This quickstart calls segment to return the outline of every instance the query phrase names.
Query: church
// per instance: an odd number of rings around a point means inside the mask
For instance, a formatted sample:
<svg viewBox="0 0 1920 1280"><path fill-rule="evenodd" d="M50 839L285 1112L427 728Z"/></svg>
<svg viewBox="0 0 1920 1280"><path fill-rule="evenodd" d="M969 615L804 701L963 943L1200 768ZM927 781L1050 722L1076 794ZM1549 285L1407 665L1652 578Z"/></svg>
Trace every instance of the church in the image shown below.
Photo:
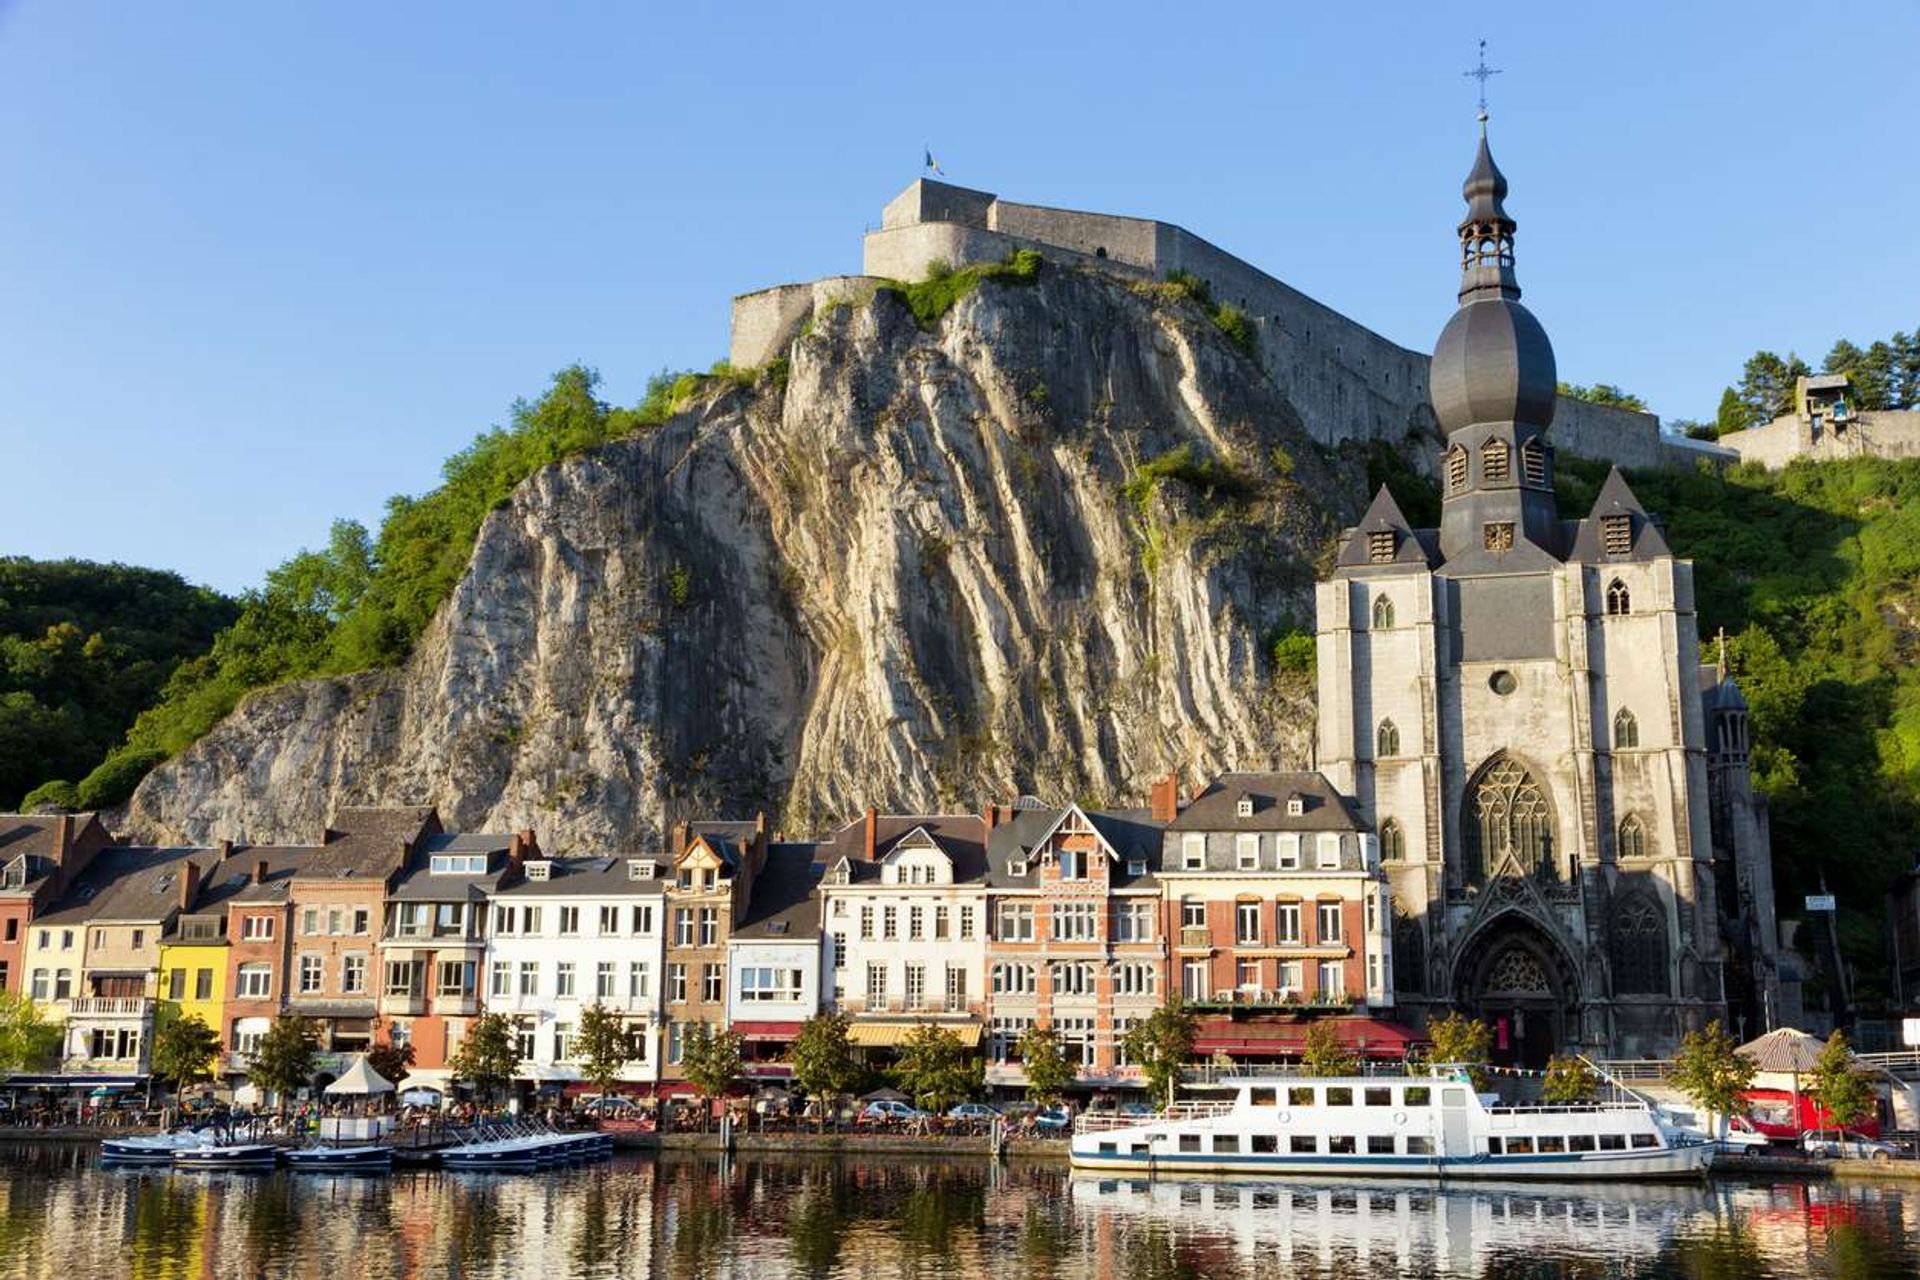
<svg viewBox="0 0 1920 1280"><path fill-rule="evenodd" d="M1394 905L1392 968L1397 1009L1415 1023L1461 1008L1493 1024L1498 1061L1536 1067L1560 1051L1610 1057L1668 1056L1686 1033L1721 1018L1743 1039L1776 1024L1780 994L1766 811L1750 790L1745 703L1722 665L1702 665L1690 561L1680 560L1616 468L1584 517L1564 518L1554 489L1555 356L1543 327L1519 301L1507 183L1490 154L1483 113L1478 153L1464 189L1459 303L1432 356L1430 398L1444 435L1440 528L1414 529L1384 486L1317 589L1318 765L1374 826Z"/></svg>

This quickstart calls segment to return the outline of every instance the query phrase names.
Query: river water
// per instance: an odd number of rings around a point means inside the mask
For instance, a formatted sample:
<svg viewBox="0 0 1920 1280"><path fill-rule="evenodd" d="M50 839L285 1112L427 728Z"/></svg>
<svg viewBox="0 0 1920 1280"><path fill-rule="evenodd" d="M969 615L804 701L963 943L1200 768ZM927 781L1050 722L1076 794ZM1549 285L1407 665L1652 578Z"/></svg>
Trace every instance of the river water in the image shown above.
<svg viewBox="0 0 1920 1280"><path fill-rule="evenodd" d="M1683 1277L1920 1277L1920 1185L1718 1183L1709 1187L1432 1187L1423 1185L1148 1182L1078 1178L1057 1167L995 1167L980 1159L623 1157L595 1167L540 1175L466 1175L421 1171L369 1178L103 1170L88 1147L0 1148L0 1277L114 1277L590 1277L1135 1277L1222 1280L1266 1276Z"/></svg>

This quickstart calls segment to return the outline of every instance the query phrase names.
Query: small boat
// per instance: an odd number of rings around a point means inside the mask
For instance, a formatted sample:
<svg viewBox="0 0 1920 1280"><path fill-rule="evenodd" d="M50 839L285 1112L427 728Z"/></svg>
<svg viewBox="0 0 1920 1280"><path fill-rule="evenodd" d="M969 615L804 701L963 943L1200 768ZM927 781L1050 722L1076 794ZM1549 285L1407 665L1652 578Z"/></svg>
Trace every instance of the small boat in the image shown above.
<svg viewBox="0 0 1920 1280"><path fill-rule="evenodd" d="M280 1148L268 1143L242 1143L219 1145L210 1143L174 1151L171 1164L177 1169L210 1170L272 1170L277 1163Z"/></svg>
<svg viewBox="0 0 1920 1280"><path fill-rule="evenodd" d="M281 1154L287 1166L294 1171L317 1172L387 1172L393 1168L393 1153L391 1148L377 1145L339 1147L319 1146L285 1150Z"/></svg>
<svg viewBox="0 0 1920 1280"><path fill-rule="evenodd" d="M1502 1106L1494 1095L1477 1093L1463 1073L1441 1071L1431 1078L1368 1076L1316 1078L1248 1077L1221 1082L1235 1090L1233 1101L1176 1103L1161 1115L1145 1118L1103 1115L1082 1116L1070 1143L1070 1161L1075 1170L1236 1176L1401 1177L1506 1181L1691 1179L1703 1177L1714 1148L1662 1123L1654 1107L1628 1090L1623 1101L1556 1105Z"/></svg>
<svg viewBox="0 0 1920 1280"><path fill-rule="evenodd" d="M611 1136L594 1132L566 1133L537 1130L461 1144L441 1151L439 1161L443 1168L472 1171L523 1172L566 1164L608 1158L612 1151Z"/></svg>
<svg viewBox="0 0 1920 1280"><path fill-rule="evenodd" d="M174 1132L103 1140L101 1144L101 1155L104 1162L124 1164L169 1164L175 1151L203 1146L206 1140L200 1133L183 1130Z"/></svg>

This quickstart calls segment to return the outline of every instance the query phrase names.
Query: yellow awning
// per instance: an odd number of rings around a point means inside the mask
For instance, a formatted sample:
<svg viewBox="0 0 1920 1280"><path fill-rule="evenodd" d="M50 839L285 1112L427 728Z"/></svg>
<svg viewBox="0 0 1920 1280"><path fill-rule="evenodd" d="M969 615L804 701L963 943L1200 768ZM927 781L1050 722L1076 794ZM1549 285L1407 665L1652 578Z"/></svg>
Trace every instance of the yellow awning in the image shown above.
<svg viewBox="0 0 1920 1280"><path fill-rule="evenodd" d="M918 1028L925 1025L935 1025L954 1034L964 1046L973 1047L979 1043L981 1032L979 1024L974 1022L954 1023L890 1022L864 1022L856 1021L848 1029L849 1042L855 1046L868 1047L899 1047Z"/></svg>

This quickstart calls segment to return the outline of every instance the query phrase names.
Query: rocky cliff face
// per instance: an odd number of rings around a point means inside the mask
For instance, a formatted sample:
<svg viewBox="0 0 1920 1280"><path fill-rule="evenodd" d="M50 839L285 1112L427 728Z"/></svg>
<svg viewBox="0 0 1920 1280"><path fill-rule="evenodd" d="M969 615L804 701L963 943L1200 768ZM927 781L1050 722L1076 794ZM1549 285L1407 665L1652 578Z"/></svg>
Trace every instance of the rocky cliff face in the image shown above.
<svg viewBox="0 0 1920 1280"><path fill-rule="evenodd" d="M710 397L661 428L540 471L485 523L466 575L404 668L287 685L253 696L202 742L149 777L132 800L126 825L146 839L312 838L333 808L350 803L435 803L450 829L535 828L550 849L580 853L643 846L681 816L767 812L788 832L803 835L864 807L966 809L1020 792L1129 804L1166 770L1304 764L1311 739L1311 689L1270 669L1274 631L1310 617L1314 563L1363 496L1361 467L1312 446L1282 392L1192 305L1091 273L1049 267L1031 284L984 282L926 332L896 292L820 312L791 349L788 378ZM1192 460L1220 459L1231 476L1188 466L1155 481L1137 469L1185 444Z"/></svg>

